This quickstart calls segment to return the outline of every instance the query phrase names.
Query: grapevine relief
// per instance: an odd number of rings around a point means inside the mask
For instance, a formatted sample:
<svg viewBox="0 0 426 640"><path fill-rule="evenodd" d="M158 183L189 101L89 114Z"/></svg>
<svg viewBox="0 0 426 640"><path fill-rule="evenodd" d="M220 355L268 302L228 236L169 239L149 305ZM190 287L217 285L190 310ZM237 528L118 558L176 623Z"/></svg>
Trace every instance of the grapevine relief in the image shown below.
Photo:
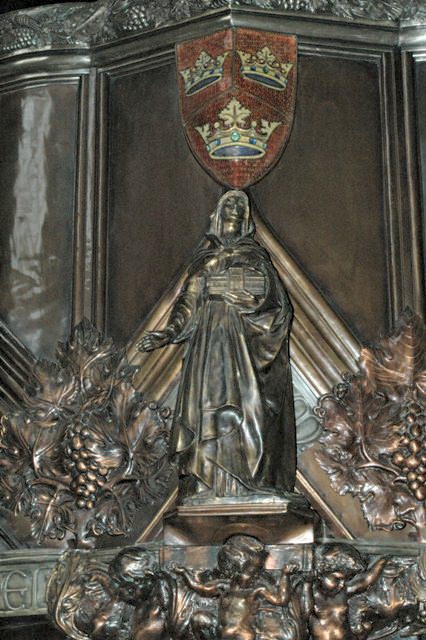
<svg viewBox="0 0 426 640"><path fill-rule="evenodd" d="M22 514L30 519L32 536L40 544L48 540L65 540L77 546L92 546L96 537L102 535L121 536L131 532L136 510L143 505L165 496L168 489L171 471L167 458L169 432L167 422L169 411L147 401L131 386L135 368L128 365L124 352L116 348L110 339L106 339L85 319L74 330L69 340L57 346L57 362L38 360L33 372L38 386L26 392L23 409L3 416L0 423L0 504L16 514Z"/></svg>
<svg viewBox="0 0 426 640"><path fill-rule="evenodd" d="M423 0L232 0L100 0L89 4L75 3L24 10L0 16L0 54L7 54L14 51L29 49L38 49L50 46L76 45L89 47L96 44L113 41L118 38L187 19L198 14L215 9L250 6L277 11L337 16L348 20L359 19L381 20L420 24L426 21L426 6Z"/></svg>
<svg viewBox="0 0 426 640"><path fill-rule="evenodd" d="M415 528L419 540L426 541L426 417L424 408L426 397L426 329L420 317L406 310L400 318L391 337L381 339L373 348L362 349L360 361L360 373L355 376L345 376L344 381L335 388L333 393L322 397L318 411L325 429L321 440L323 447L317 454L318 461L329 477L333 489L342 495L350 494L359 498L364 516L370 528L387 530L404 528L407 524Z"/></svg>

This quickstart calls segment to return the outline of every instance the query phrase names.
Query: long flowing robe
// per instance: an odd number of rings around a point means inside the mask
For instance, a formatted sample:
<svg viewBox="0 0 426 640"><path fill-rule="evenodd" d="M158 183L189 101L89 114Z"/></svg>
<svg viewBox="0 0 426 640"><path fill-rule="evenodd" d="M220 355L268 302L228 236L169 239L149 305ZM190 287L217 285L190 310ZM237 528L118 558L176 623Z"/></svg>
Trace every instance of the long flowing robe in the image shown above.
<svg viewBox="0 0 426 640"><path fill-rule="evenodd" d="M168 327L173 333L175 343L187 341L172 430L171 452L177 460L180 475L196 477L206 488L214 489L214 476L211 462L206 459L205 451L209 449L208 443L216 437L215 415L218 409L228 405L238 408L243 416L240 435L245 461L241 468L248 469L240 479L243 485L268 490L293 491L295 475L295 429L292 384L288 345L288 338L292 315L292 308L287 295L267 252L253 239L254 225L252 231L230 243L215 235L209 236L210 246L199 251L192 263L188 277L173 308ZM231 304L219 296L209 296L209 280L212 276L222 274L234 266L261 273L265 280L265 293L256 304ZM222 467L227 463L218 459L217 463Z"/></svg>

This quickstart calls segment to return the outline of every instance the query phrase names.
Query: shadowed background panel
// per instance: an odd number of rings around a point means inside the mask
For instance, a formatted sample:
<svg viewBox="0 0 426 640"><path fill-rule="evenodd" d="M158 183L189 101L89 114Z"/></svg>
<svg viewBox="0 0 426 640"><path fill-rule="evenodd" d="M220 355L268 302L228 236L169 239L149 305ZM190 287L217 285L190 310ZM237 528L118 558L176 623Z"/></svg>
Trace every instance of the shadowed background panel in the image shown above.
<svg viewBox="0 0 426 640"><path fill-rule="evenodd" d="M222 187L216 183L201 169L187 145L180 120L175 69L173 64L156 69L136 72L130 75L113 78L110 85L109 130L109 222L107 321L107 332L121 343L126 342L174 279L188 263L192 253L202 239L209 222L209 215L222 191Z"/></svg>
<svg viewBox="0 0 426 640"><path fill-rule="evenodd" d="M335 309L361 340L371 340L388 324L387 280L383 196L383 185L379 77L379 67L373 62L327 57L299 56L299 82L294 126L287 149L275 169L252 189L258 206L282 243L287 247Z"/></svg>

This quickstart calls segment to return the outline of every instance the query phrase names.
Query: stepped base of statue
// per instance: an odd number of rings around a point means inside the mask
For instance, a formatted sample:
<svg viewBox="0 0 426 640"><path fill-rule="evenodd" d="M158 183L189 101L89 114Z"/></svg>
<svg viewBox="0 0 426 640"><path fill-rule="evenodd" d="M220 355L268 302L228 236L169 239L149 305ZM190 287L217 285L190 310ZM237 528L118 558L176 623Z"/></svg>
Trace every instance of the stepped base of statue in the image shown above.
<svg viewBox="0 0 426 640"><path fill-rule="evenodd" d="M164 545L219 545L235 533L255 536L265 544L308 544L314 542L318 526L318 517L302 495L291 493L279 495L252 494L248 496L224 498L217 497L204 499L196 497L187 499L172 512L166 515L163 522Z"/></svg>

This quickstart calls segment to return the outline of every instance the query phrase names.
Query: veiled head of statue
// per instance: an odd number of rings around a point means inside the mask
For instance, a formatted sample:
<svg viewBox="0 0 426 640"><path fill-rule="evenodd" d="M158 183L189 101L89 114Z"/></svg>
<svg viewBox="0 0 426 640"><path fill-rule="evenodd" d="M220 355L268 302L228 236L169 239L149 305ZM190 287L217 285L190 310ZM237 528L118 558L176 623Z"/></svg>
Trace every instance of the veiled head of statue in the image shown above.
<svg viewBox="0 0 426 640"><path fill-rule="evenodd" d="M214 212L211 217L211 224L208 235L216 237L223 244L228 244L234 242L242 237L252 235L256 229L250 211L249 200L247 194L241 191L232 190L225 193L220 199Z"/></svg>

